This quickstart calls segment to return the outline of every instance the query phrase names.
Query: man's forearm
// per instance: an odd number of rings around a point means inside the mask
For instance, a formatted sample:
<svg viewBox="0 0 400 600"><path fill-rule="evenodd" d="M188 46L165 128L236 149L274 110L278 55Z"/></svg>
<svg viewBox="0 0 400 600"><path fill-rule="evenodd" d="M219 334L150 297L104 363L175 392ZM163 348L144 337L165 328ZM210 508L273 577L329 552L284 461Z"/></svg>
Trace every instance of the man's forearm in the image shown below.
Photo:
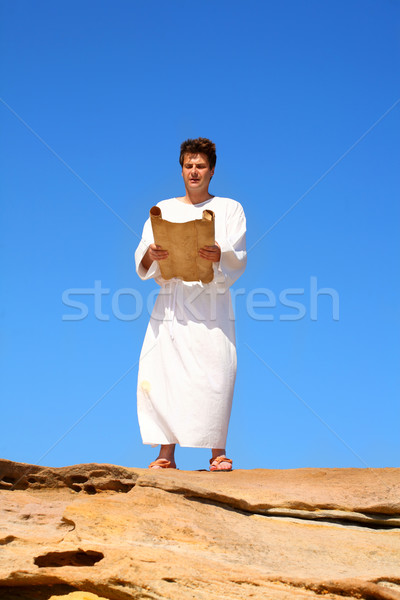
<svg viewBox="0 0 400 600"><path fill-rule="evenodd" d="M153 262L149 255L149 247L142 259L141 264L147 271Z"/></svg>

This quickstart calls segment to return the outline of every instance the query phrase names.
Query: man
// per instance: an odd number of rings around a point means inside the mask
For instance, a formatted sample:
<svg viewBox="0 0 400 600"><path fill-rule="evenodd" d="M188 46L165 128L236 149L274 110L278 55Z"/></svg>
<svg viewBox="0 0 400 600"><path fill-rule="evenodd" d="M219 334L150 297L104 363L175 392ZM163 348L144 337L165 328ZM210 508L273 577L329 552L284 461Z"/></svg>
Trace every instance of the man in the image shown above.
<svg viewBox="0 0 400 600"><path fill-rule="evenodd" d="M213 263L214 278L210 283L204 284L200 281L187 282L177 278L166 280L162 278L159 263L168 256L168 249L155 245L150 220L145 222L142 239L135 253L136 270L141 279L155 278L161 288L154 307L141 352L138 379L138 417L143 443L161 447L158 457L148 468L176 468L174 457L175 445L211 448L210 471L228 471L232 469L232 460L227 458L225 448L236 374L235 325L229 288L244 271L246 264L246 249L245 245L246 221L242 206L236 200L210 195L209 185L215 169L216 159L215 144L206 138L183 141L179 158L186 194L157 203L165 220L176 222L185 222L201 218L204 208L215 213L215 245L202 247L198 255Z"/></svg>

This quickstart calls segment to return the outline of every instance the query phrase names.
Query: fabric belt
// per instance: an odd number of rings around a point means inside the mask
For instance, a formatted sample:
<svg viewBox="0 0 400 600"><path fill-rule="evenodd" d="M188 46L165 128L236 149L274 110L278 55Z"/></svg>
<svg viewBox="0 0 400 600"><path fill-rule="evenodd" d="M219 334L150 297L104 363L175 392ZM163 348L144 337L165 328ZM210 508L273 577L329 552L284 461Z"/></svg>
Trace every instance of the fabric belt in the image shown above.
<svg viewBox="0 0 400 600"><path fill-rule="evenodd" d="M171 340L175 339L174 338L174 327L175 319L176 299L178 288L179 282L182 283L181 279L175 278L169 281L170 289L172 293L172 287L174 287L172 296L169 300L169 304L168 308L169 316L168 324L169 332Z"/></svg>
<svg viewBox="0 0 400 600"><path fill-rule="evenodd" d="M170 281L169 279L167 285L169 288L168 303L167 307L168 325L169 333L171 340L174 340L174 327L176 320L176 304L178 291L181 290L183 295L183 280L179 278L172 278ZM210 284L204 284L201 282L196 282L203 288L207 287Z"/></svg>

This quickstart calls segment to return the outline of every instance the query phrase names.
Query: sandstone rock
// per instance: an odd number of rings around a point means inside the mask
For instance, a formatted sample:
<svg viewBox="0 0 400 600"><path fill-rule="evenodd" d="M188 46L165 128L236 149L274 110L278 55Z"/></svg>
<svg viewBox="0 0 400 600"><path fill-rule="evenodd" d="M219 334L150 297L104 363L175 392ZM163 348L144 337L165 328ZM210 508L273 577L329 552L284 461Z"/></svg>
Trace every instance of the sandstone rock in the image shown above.
<svg viewBox="0 0 400 600"><path fill-rule="evenodd" d="M237 471L222 473L135 469L106 465L76 465L60 469L0 461L0 597L6 600L63 598L75 600L151 598L181 600L237 599L270 600L333 598L400 599L400 469L313 469Z"/></svg>

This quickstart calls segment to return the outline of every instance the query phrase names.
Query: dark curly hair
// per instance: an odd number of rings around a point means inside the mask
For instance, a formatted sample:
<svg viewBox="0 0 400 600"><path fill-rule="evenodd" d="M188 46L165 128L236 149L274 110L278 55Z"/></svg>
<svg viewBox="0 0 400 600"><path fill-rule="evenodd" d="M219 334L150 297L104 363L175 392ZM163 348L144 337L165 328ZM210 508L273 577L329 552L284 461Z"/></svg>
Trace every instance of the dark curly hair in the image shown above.
<svg viewBox="0 0 400 600"><path fill-rule="evenodd" d="M181 144L179 162L182 168L185 154L202 154L206 155L208 159L209 165L211 169L215 166L217 157L216 154L216 146L210 139L200 137L196 139L188 139Z"/></svg>

